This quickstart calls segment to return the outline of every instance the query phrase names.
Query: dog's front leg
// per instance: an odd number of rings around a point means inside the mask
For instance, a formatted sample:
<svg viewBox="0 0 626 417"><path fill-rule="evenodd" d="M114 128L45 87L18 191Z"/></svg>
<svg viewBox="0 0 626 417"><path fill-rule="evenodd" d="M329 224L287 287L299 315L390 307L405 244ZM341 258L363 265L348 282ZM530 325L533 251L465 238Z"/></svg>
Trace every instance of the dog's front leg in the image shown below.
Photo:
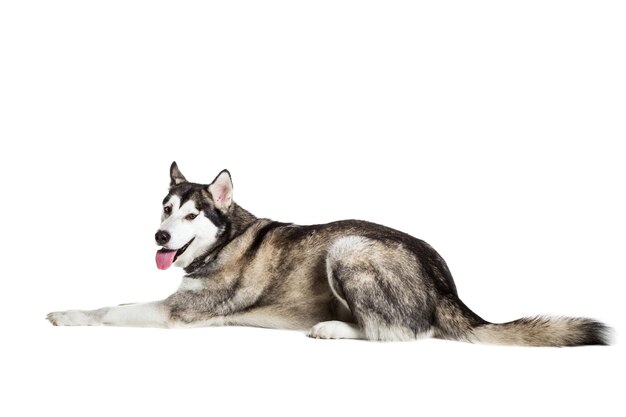
<svg viewBox="0 0 626 417"><path fill-rule="evenodd" d="M157 327L166 328L171 326L170 307L163 301L156 301L147 303L127 304L110 307L106 307L94 310L72 310L48 313L47 318L54 326L82 326L101 325L135 327Z"/></svg>

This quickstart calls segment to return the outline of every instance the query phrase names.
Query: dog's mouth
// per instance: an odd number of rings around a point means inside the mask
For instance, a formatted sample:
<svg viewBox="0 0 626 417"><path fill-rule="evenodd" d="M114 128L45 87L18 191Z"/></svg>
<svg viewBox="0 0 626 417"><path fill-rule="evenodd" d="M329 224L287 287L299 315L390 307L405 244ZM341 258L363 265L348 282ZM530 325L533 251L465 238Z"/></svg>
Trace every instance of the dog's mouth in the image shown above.
<svg viewBox="0 0 626 417"><path fill-rule="evenodd" d="M179 256L183 254L193 241L196 238L194 237L186 244L178 250L172 250L163 248L158 250L156 254L156 263L158 268L162 270L168 269L176 260Z"/></svg>

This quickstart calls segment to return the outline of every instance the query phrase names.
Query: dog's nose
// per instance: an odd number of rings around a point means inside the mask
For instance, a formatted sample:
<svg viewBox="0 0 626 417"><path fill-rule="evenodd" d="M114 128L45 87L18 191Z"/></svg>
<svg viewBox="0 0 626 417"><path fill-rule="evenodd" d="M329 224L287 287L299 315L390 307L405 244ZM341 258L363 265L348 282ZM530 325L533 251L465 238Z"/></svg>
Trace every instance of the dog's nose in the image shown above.
<svg viewBox="0 0 626 417"><path fill-rule="evenodd" d="M165 245L170 239L170 235L167 231L159 230L155 235L155 239L158 245Z"/></svg>

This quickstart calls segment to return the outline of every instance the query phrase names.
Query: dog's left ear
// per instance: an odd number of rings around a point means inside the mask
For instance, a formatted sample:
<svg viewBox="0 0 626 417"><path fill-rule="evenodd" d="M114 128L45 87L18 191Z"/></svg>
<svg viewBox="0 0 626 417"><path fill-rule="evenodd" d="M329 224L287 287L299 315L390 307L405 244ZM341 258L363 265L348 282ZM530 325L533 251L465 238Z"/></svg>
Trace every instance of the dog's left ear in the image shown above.
<svg viewBox="0 0 626 417"><path fill-rule="evenodd" d="M230 206L232 202L233 186L231 176L228 170L224 169L217 176L211 184L209 185L208 190L216 207L217 208L222 211L226 211Z"/></svg>
<svg viewBox="0 0 626 417"><path fill-rule="evenodd" d="M183 175L179 169L176 162L175 161L171 163L170 172L170 179L171 177L170 187L186 182L187 182L186 178Z"/></svg>

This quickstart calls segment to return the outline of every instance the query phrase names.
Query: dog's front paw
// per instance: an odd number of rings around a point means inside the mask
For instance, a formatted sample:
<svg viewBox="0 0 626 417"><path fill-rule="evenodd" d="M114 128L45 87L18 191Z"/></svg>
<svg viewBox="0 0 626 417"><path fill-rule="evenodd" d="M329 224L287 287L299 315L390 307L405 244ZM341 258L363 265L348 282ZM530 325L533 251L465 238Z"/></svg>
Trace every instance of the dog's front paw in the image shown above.
<svg viewBox="0 0 626 417"><path fill-rule="evenodd" d="M68 311L52 312L48 314L46 318L49 322L55 326L72 326L91 325L95 324L93 319L87 312L76 310L70 310Z"/></svg>

